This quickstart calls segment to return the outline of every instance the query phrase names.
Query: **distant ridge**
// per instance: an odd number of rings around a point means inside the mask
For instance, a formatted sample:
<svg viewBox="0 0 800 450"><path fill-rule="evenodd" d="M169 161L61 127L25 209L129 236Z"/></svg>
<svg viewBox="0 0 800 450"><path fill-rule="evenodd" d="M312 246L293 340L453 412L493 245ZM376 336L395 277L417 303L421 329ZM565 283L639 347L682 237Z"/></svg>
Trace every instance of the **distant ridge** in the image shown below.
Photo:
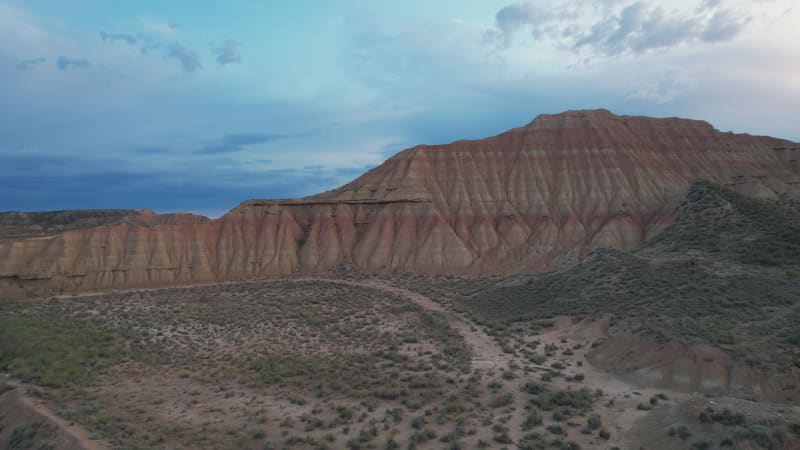
<svg viewBox="0 0 800 450"><path fill-rule="evenodd" d="M69 230L93 227L103 225L153 226L159 224L207 223L210 219L199 215L183 213L157 214L147 209L88 209L86 210L65 210L34 212L0 212L0 240L33 238L54 235Z"/></svg>

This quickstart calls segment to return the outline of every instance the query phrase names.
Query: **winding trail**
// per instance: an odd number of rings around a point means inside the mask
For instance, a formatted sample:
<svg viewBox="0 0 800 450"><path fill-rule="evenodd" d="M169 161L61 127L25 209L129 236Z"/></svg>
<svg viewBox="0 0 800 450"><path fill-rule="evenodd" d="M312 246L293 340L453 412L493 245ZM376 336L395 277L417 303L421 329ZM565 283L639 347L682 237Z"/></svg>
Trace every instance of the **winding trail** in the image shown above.
<svg viewBox="0 0 800 450"><path fill-rule="evenodd" d="M79 425L67 421L56 415L48 408L30 396L27 391L27 386L10 379L4 376L0 376L0 380L13 388L13 390L4 394L4 401L16 402L16 407L29 410L40 416L48 422L56 426L65 436L68 448L79 448L85 450L103 450L111 447L107 443L98 440L92 439L88 431ZM60 445L66 444L62 441Z"/></svg>
<svg viewBox="0 0 800 450"><path fill-rule="evenodd" d="M481 328L460 314L446 308L420 293L392 285L384 281L373 279L358 281L321 278L301 278L293 280L301 282L325 282L342 285L370 288L394 294L412 302L427 311L437 313L443 316L450 327L460 334L471 351L471 368L487 375L482 381L483 386L488 389L486 385L495 379L494 376L513 365L520 367L527 365L524 360L504 352L499 344ZM505 424L508 428L508 435L514 442L518 442L522 437L522 424L527 414L525 410L527 399L522 393L522 386L529 380L524 377L518 377L503 382L506 391L511 394L513 399L510 416Z"/></svg>
<svg viewBox="0 0 800 450"><path fill-rule="evenodd" d="M598 442L591 436L570 435L574 439L591 448L597 445L625 447L625 433L647 413L637 409L637 405L660 393L669 392L671 401L685 401L693 395L660 389L639 388L614 375L595 368L585 359L590 347L586 344L586 338L579 338L574 334L579 324L563 323L533 337L543 349L547 344L559 349L559 354L540 364L535 364L520 355L505 353L494 338L461 314L447 308L418 292L396 286L387 281L379 279L348 280L318 277L281 278L285 282L329 283L338 285L368 288L396 295L413 303L426 311L440 314L450 327L462 337L471 351L470 367L481 377L481 383L488 392L490 382L500 380L501 373L513 367L525 368L525 374L511 379L502 379L503 391L512 395L514 401L499 414L508 417L504 422L512 442L519 442L523 436L522 425L528 413L525 409L528 399L522 388L528 381L538 381L538 374L551 371L551 366L556 360L566 364L566 368L561 371L564 376L555 378L548 383L552 388L566 390L584 387L593 391L600 388L603 392L603 399L597 401L595 412L602 417L604 425L611 435L609 440ZM102 449L102 445L88 439L86 431L65 423L42 406L29 399L32 405L39 412L71 432L89 450ZM236 282L213 283L171 288L251 283L270 280L247 280ZM566 381L565 376L583 374L583 382L577 385ZM158 290L165 288L149 288L113 291L117 293L129 291ZM102 295L109 292L97 292L78 296ZM58 298L72 297L64 295Z"/></svg>
<svg viewBox="0 0 800 450"><path fill-rule="evenodd" d="M461 315L448 309L417 292L395 286L379 280L372 279L361 281L356 281L320 278L297 278L289 281L308 282L325 282L335 284L370 288L379 290L397 295L410 301L427 311L441 314L445 319L450 327L459 333L472 351L471 364L472 369L490 369L506 367L514 358L504 353L494 339Z"/></svg>
<svg viewBox="0 0 800 450"><path fill-rule="evenodd" d="M594 411L601 416L611 438L598 443L592 436L577 436L582 445L607 447L616 445L625 448L625 432L631 429L636 422L648 413L637 408L638 403L647 403L649 398L660 393L669 392L671 401L683 402L693 395L662 389L637 387L611 374L593 367L585 357L590 348L587 344L575 349L577 343L585 343L586 339L578 339L573 336L579 324L564 323L534 337L542 348L550 344L560 350L570 349L572 354L561 354L541 364L534 364L524 358L505 353L495 340L468 319L417 292L395 286L381 280L372 279L355 281L323 278L300 278L292 280L300 282L324 282L342 285L371 288L398 295L429 311L441 314L446 320L449 326L460 334L472 351L471 367L496 376L510 366L525 367L539 373L552 370L550 366L555 360L568 363L562 373L566 376L580 374L584 377L583 382L577 386L566 381L565 377L558 377L549 382L553 389L570 390L584 387L593 391L599 389L603 391L603 401L598 401ZM503 381L504 390L514 396L511 413L506 424L509 437L515 442L519 442L524 434L521 427L527 415L526 409L527 395L521 392L524 384L537 378L530 374ZM484 385L496 378L484 377Z"/></svg>

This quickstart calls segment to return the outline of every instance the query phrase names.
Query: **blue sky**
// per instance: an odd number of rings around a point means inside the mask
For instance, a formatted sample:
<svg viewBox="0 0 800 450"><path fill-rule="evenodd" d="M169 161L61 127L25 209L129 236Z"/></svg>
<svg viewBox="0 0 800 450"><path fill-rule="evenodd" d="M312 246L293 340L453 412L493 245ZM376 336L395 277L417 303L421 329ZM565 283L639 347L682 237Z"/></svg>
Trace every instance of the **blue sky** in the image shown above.
<svg viewBox="0 0 800 450"><path fill-rule="evenodd" d="M632 1L628 0L478 1L302 1L0 0L0 210L35 210L81 208L149 208L159 211L190 211L218 216L245 199L304 196L343 184L405 147L489 136L526 123L539 114L602 106L616 113L701 118L723 130L767 134L800 141L800 7L792 0Z"/></svg>

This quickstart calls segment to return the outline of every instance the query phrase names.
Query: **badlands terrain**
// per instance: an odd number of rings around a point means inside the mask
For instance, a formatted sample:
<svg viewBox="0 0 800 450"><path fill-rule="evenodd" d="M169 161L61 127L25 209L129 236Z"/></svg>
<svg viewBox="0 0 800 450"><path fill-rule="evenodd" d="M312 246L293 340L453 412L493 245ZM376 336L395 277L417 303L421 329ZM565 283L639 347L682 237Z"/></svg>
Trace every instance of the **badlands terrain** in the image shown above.
<svg viewBox="0 0 800 450"><path fill-rule="evenodd" d="M0 448L138 448L565 449L800 449L800 145L779 139L719 132L703 121L618 116L598 109L541 116L528 125L489 139L410 148L339 189L303 199L246 201L217 221L184 214L156 215L146 211L74 211L0 214Z"/></svg>

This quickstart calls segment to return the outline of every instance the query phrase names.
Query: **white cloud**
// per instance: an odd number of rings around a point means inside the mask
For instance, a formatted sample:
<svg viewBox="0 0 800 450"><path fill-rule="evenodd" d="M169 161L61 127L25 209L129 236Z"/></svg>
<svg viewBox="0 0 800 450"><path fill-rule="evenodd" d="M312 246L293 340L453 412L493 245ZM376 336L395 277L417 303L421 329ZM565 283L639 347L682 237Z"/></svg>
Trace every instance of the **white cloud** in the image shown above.
<svg viewBox="0 0 800 450"><path fill-rule="evenodd" d="M177 23L154 17L147 17L140 20L141 27L145 32L159 36L163 38L171 38L175 36L180 28Z"/></svg>
<svg viewBox="0 0 800 450"><path fill-rule="evenodd" d="M726 41L733 39L743 32L752 19L742 8L729 7L718 0L670 3L641 0L637 1L596 3L577 0L561 0L544 5L528 1L511 4L499 10L496 15L494 27L486 31L484 39L501 50L509 48L522 30L527 30L533 39L549 43L555 47L595 55L609 56L630 53L640 53L690 44Z"/></svg>

